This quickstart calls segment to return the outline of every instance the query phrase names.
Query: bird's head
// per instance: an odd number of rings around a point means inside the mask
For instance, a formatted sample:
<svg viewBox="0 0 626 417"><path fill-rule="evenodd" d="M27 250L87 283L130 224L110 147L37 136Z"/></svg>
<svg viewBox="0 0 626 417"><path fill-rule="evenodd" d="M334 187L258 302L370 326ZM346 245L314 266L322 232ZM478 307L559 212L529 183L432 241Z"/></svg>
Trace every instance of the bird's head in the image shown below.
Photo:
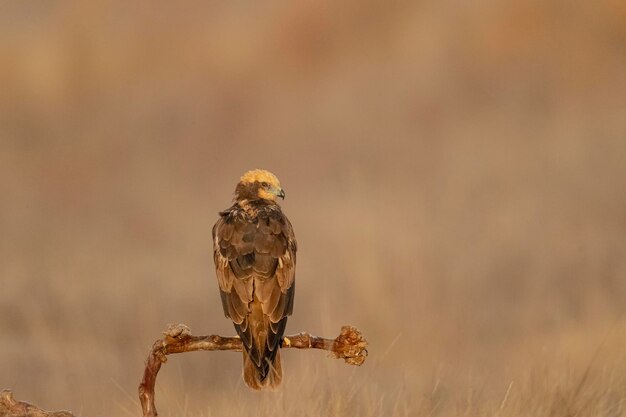
<svg viewBox="0 0 626 417"><path fill-rule="evenodd" d="M236 201L262 199L272 201L276 201L277 197L284 199L285 194L277 177L269 171L258 169L245 172L236 187L234 197Z"/></svg>

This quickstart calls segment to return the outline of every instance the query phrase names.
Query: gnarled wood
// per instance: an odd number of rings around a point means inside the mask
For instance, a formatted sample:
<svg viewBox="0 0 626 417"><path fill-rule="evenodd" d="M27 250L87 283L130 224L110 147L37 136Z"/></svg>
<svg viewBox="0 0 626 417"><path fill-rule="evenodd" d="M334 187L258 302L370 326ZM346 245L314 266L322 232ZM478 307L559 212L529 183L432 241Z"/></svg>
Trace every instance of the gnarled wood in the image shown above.
<svg viewBox="0 0 626 417"><path fill-rule="evenodd" d="M26 402L20 402L15 400L11 391L7 390L3 390L0 394L0 417L74 417L73 414L67 411L46 411Z"/></svg>
<svg viewBox="0 0 626 417"><path fill-rule="evenodd" d="M153 346L147 359L144 374L139 387L139 395L144 417L157 417L157 412L155 406L154 390L157 376L162 364L167 360L166 356L171 354L203 350L207 351L220 350L242 351L242 343L240 337L223 337L215 335L205 336L193 336L187 326L183 324L170 326L164 333L165 337L156 341ZM304 333L284 337L281 345L282 349L290 348L303 349L322 349L330 352L333 358L344 359L346 363L353 365L362 365L367 357L367 342L363 337L359 330L351 326L343 326L340 335L334 339L327 339Z"/></svg>

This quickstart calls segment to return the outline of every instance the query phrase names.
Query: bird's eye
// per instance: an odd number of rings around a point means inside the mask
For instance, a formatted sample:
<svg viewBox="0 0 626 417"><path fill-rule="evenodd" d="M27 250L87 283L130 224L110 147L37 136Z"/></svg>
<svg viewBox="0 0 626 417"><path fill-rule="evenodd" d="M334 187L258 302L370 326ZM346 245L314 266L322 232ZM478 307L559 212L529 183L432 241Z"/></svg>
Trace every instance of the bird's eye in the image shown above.
<svg viewBox="0 0 626 417"><path fill-rule="evenodd" d="M268 183L267 182L263 182L260 184L264 187L268 187Z"/></svg>

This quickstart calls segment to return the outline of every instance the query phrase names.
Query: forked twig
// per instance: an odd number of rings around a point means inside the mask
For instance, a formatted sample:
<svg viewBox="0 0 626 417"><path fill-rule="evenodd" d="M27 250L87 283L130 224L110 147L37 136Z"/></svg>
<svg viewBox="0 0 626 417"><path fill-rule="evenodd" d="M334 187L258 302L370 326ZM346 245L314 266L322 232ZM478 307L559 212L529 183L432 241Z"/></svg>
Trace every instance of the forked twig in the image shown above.
<svg viewBox="0 0 626 417"><path fill-rule="evenodd" d="M165 337L155 342L146 361L146 365L142 380L139 386L139 395L144 417L157 417L157 412L155 406L154 390L157 376L162 364L167 361L166 355L203 350L208 351L221 350L242 351L242 343L240 337L223 337L215 335L205 336L193 336L185 324L170 325L164 333ZM353 365L362 365L367 355L367 343L359 330L351 326L343 326L340 335L334 339L327 339L311 335L307 333L301 333L283 338L281 348L312 349L322 349L330 352L333 358L344 359L346 363Z"/></svg>

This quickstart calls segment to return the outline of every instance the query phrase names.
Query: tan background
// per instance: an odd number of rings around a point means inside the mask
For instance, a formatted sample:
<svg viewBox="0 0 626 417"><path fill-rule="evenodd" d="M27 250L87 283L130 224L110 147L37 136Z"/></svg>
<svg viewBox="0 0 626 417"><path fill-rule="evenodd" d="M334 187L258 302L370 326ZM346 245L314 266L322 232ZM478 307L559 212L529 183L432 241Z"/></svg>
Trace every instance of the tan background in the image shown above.
<svg viewBox="0 0 626 417"><path fill-rule="evenodd" d="M115 2L104 5L50 1L1 2L0 16L0 388L12 387L17 396L48 408L68 408L83 416L139 415L136 391L147 350L168 323L185 322L198 334L235 333L222 313L210 252L210 231L219 210L227 207L241 172L262 166L278 174L288 195L282 206L293 223L299 242L296 306L287 330L335 336L343 323L359 326L371 342L370 358L363 368L352 369L317 352L284 352L284 389L275 393L252 393L242 383L239 353L195 353L171 358L160 376L157 403L163 416L286 415L336 416L473 415L624 415L626 411L626 138L626 6L618 0L512 2L447 0L427 2L323 1L289 2Z"/></svg>

